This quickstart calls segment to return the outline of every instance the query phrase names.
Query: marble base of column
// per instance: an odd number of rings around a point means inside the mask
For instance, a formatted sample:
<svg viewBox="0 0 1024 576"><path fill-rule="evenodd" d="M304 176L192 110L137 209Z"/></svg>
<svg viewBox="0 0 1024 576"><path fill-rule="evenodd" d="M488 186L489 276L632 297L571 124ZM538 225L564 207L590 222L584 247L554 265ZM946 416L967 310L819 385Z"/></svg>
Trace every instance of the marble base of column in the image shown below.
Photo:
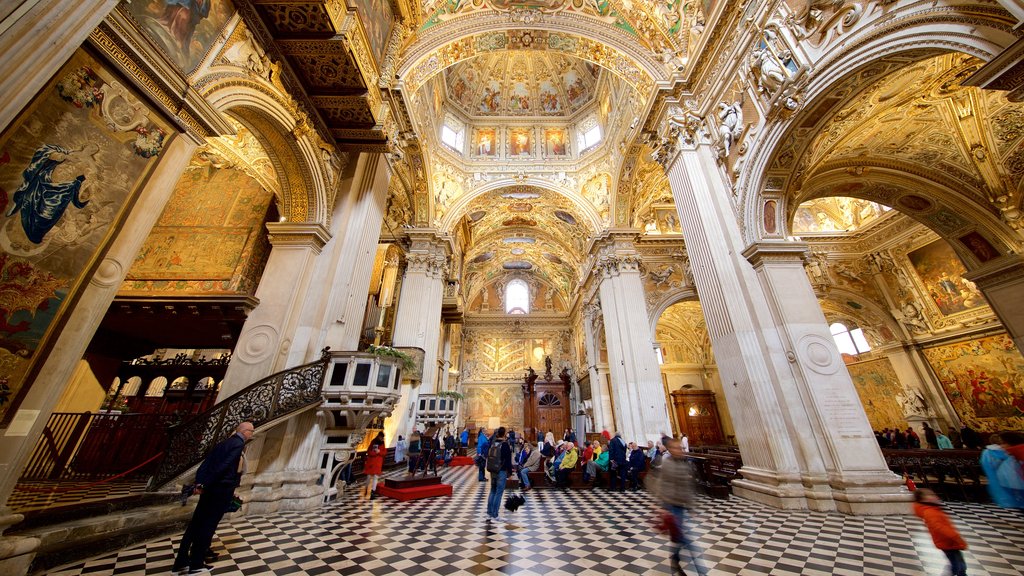
<svg viewBox="0 0 1024 576"><path fill-rule="evenodd" d="M319 475L319 470L284 470L257 475L248 490L239 494L244 503L243 512L248 515L262 515L286 511L307 511L319 508L322 504L322 488L316 485Z"/></svg>
<svg viewBox="0 0 1024 576"><path fill-rule="evenodd" d="M6 574L16 576L27 574L30 565L41 542L40 538L3 535L5 536L0 536L0 574ZM0 535L9 527L19 523L24 519L24 515L11 512L10 508L4 507L0 509Z"/></svg>

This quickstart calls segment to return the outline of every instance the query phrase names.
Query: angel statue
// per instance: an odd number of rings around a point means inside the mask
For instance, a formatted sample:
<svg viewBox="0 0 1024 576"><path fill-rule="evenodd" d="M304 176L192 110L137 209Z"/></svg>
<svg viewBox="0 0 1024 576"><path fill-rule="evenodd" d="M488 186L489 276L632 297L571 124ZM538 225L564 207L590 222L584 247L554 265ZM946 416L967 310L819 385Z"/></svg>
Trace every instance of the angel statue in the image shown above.
<svg viewBox="0 0 1024 576"><path fill-rule="evenodd" d="M751 56L751 68L757 71L758 86L761 91L772 96L781 88L788 76L778 61L771 53L767 47L761 47L754 50Z"/></svg>
<svg viewBox="0 0 1024 576"><path fill-rule="evenodd" d="M719 103L719 116L720 120L719 133L722 143L722 147L725 157L729 156L731 148L737 141L743 130L743 115L741 103L737 101L731 104L724 102Z"/></svg>

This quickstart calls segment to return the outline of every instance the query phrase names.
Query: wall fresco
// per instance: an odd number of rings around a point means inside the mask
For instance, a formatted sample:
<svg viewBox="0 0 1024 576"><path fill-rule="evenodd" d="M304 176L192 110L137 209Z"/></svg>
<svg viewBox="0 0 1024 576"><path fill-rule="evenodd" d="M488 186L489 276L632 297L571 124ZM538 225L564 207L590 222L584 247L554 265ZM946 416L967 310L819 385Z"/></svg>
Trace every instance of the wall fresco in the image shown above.
<svg viewBox="0 0 1024 576"><path fill-rule="evenodd" d="M80 50L72 57L0 138L0 248L0 418L5 418L29 388L36 360L45 355L68 311L66 303L75 299L95 263L113 238L112 227L124 217L142 178L157 162L170 133L169 127L97 60Z"/></svg>
<svg viewBox="0 0 1024 576"><path fill-rule="evenodd" d="M189 169L180 178L172 196L132 266L121 293L148 292L217 292L254 293L268 252L264 222L272 196L255 180L240 170L215 167L197 155Z"/></svg>
<svg viewBox="0 0 1024 576"><path fill-rule="evenodd" d="M393 23L393 13L389 0L356 0L355 3L358 14L365 30L371 47L378 63L382 62L385 54Z"/></svg>
<svg viewBox="0 0 1024 576"><path fill-rule="evenodd" d="M905 416L898 398L905 392L888 358L883 358L846 365L872 428L879 431L885 428L904 428L906 424Z"/></svg>
<svg viewBox="0 0 1024 576"><path fill-rule="evenodd" d="M938 240L906 254L928 295L943 315L949 315L987 305L981 293L974 284L962 277L966 270L950 246L943 240Z"/></svg>
<svg viewBox="0 0 1024 576"><path fill-rule="evenodd" d="M923 349L924 354L938 377L947 396L961 419L980 432L995 432L1003 430L1024 430L1024 359L1011 340L1005 333L999 335L953 344Z"/></svg>
<svg viewBox="0 0 1024 576"><path fill-rule="evenodd" d="M491 429L491 418L496 418L500 426L511 427L521 430L523 426L523 394L521 385L517 383L504 385L465 385L465 423L473 425L478 425Z"/></svg>
<svg viewBox="0 0 1024 576"><path fill-rule="evenodd" d="M219 37L221 31L226 23L235 14L235 8L229 0L151 0L127 3L127 8L136 20L162 50L186 73L194 70Z"/></svg>

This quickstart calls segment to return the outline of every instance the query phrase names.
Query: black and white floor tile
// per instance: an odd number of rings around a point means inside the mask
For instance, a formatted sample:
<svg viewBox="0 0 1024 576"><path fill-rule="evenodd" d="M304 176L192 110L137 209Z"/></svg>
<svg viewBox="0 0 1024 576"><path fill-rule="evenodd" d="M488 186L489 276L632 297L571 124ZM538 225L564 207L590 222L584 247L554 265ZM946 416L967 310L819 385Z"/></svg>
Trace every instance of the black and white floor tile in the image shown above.
<svg viewBox="0 0 1024 576"><path fill-rule="evenodd" d="M487 521L485 511L488 482L478 482L473 466L444 471L444 480L455 485L454 496L402 503L387 499L360 500L353 489L340 500L314 512L281 514L264 517L224 519L213 549L221 553L212 574L227 576L330 574L379 576L389 574L431 575L480 574L560 575L571 574L670 574L667 541L650 527L653 502L646 493L535 490L526 494L526 505L501 523ZM915 516L861 517L797 511L781 511L733 497L726 501L705 499L690 528L702 551L703 563L711 576L742 575L938 575L948 572L945 556L935 548L921 522ZM1024 516L989 505L950 504L949 510L970 548L965 554L971 576L1019 576L1024 566ZM155 541L54 572L58 576L169 574L179 536Z"/></svg>

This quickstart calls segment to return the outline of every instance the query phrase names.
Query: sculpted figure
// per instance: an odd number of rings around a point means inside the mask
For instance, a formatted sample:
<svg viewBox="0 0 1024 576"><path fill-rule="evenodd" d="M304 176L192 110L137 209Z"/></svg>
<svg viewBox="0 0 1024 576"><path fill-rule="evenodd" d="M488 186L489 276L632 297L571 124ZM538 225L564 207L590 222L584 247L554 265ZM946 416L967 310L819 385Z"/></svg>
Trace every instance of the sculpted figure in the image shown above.
<svg viewBox="0 0 1024 576"><path fill-rule="evenodd" d="M754 50L751 57L751 65L752 69L757 71L758 76L758 87L764 92L770 95L774 95L782 86L787 76L782 67L776 59L767 48L759 48Z"/></svg>
<svg viewBox="0 0 1024 576"><path fill-rule="evenodd" d="M731 104L724 102L719 103L719 117L721 121L719 128L719 134L721 138L724 156L728 157L732 146L736 142L743 130L743 114L740 101L737 101Z"/></svg>

